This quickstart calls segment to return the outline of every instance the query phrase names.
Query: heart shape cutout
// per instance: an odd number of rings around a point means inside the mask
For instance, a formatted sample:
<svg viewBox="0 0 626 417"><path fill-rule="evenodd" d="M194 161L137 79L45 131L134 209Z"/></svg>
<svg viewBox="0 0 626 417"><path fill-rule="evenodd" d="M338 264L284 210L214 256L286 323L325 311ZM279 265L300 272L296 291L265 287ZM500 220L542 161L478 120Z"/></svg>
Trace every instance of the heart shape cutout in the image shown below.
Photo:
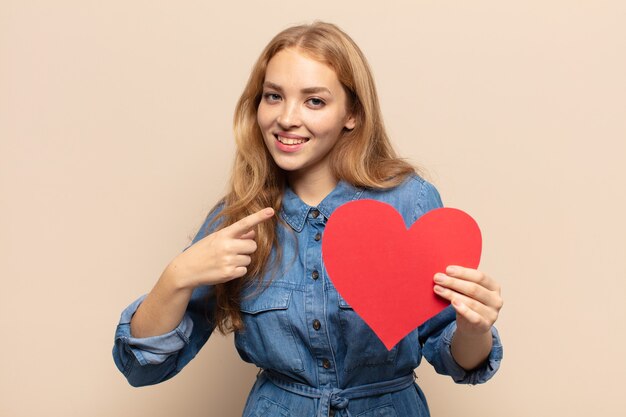
<svg viewBox="0 0 626 417"><path fill-rule="evenodd" d="M322 254L327 272L336 289L355 311L369 326L389 350L406 335L449 305L448 301L436 295L433 290L435 272L445 272L447 265L458 265L477 269L480 260L482 245L480 229L474 219L463 211L452 208L441 208L430 211L419 218L408 230L402 217L391 205L368 199L350 202L337 208L327 222L322 243Z"/></svg>

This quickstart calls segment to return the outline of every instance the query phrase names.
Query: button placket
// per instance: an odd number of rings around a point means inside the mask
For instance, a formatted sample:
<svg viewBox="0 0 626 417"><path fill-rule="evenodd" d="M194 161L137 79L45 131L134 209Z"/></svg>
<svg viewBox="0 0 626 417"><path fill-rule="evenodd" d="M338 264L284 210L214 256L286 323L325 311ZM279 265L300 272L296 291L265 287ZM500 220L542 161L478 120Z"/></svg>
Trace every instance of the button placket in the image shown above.
<svg viewBox="0 0 626 417"><path fill-rule="evenodd" d="M306 262L308 277L309 278L306 293L306 312L308 332L311 352L317 361L318 367L318 382L322 385L334 384L338 383L333 360L333 353L330 343L327 325L325 319L327 298L325 281L322 277L322 255L321 250L323 234L327 218L318 210L311 207L306 223L307 233L302 235L306 237Z"/></svg>

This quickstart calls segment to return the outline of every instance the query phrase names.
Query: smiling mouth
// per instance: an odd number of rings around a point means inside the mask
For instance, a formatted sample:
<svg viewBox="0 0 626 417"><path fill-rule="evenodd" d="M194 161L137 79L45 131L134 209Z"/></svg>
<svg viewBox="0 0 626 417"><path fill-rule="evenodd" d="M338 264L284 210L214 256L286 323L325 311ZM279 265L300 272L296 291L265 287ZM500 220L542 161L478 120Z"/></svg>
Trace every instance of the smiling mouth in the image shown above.
<svg viewBox="0 0 626 417"><path fill-rule="evenodd" d="M309 138L288 138L275 134L274 137L281 143L285 145L296 145L308 142Z"/></svg>

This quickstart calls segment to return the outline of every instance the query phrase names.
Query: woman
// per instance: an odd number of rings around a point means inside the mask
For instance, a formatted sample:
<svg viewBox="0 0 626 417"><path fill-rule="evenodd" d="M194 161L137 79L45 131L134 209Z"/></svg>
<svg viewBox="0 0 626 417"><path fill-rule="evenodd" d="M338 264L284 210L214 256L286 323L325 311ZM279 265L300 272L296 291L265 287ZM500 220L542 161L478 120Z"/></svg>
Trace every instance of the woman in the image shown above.
<svg viewBox="0 0 626 417"><path fill-rule="evenodd" d="M244 416L325 416L332 415L387 416L429 416L425 398L413 378L413 370L425 356L440 373L451 375L457 383L485 383L498 369L502 350L494 324L502 304L498 283L479 271L453 265L435 276L433 290L452 305L408 335L389 352L335 290L322 264L321 245L326 220L339 205L362 197L392 204L409 225L426 212L443 205L435 188L418 176L412 167L395 156L384 129L373 79L365 59L353 41L333 24L318 23L290 28L278 34L266 47L254 67L235 111L236 159L229 192L210 213L191 245L168 265L151 292L133 303L123 312L116 334L114 357L117 365L133 386L158 383L175 375L194 357L216 327L223 333L234 331L236 347L242 358L262 368L244 409Z"/></svg>

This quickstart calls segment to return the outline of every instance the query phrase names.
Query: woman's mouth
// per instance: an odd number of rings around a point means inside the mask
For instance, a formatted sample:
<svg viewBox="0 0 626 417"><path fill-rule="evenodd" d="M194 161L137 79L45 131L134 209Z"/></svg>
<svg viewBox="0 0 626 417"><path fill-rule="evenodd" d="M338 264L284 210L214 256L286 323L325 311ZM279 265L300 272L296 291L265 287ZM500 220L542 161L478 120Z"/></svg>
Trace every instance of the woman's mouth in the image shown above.
<svg viewBox="0 0 626 417"><path fill-rule="evenodd" d="M303 137L302 137L295 135L274 134L274 136L277 140L279 142L282 144L287 145L297 145L302 144L308 141L310 139Z"/></svg>
<svg viewBox="0 0 626 417"><path fill-rule="evenodd" d="M276 148L280 151L286 153L295 153L299 151L303 148L305 143L309 141L309 138L304 137L297 135L282 132L274 134L276 141Z"/></svg>

